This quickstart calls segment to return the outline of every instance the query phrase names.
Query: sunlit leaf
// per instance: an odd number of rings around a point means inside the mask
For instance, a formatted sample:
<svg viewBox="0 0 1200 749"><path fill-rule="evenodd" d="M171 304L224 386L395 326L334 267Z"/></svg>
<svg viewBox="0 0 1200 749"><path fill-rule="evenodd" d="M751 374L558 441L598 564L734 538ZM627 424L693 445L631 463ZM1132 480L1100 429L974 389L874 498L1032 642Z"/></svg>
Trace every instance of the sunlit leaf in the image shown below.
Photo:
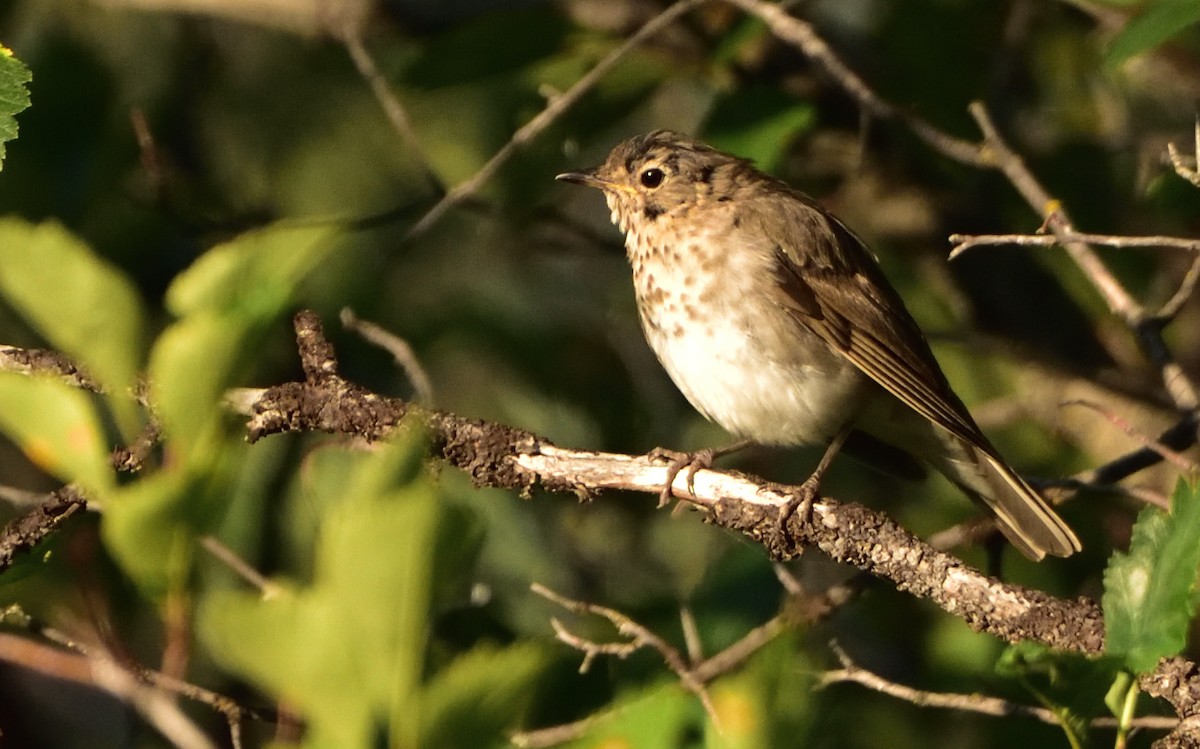
<svg viewBox="0 0 1200 749"><path fill-rule="evenodd" d="M1128 553L1114 553L1104 574L1103 608L1105 617L1107 653L1121 658L1133 673L1144 673L1153 668L1161 657L1175 655L1183 649L1196 604L1193 595L1200 558L1200 496L1195 485L1179 480L1168 513L1149 506L1138 515Z"/></svg>
<svg viewBox="0 0 1200 749"><path fill-rule="evenodd" d="M211 654L220 662L301 711L309 725L311 746L367 746L393 716L389 731L392 746L418 746L420 698L434 569L432 559L442 513L431 483L423 476L404 486L379 493L345 493L346 486L328 488L343 494L339 501L324 501L312 586L266 600L245 592L220 592L204 600L199 617L199 631ZM374 462L406 461L410 445L391 445L373 454L357 456L364 471Z"/></svg>
<svg viewBox="0 0 1200 749"><path fill-rule="evenodd" d="M56 222L33 224L18 218L0 219L0 292L54 348L76 360L111 392L114 409L129 416L132 403L128 392L136 377L143 352L144 315L140 298L129 278L94 253L88 245Z"/></svg>
<svg viewBox="0 0 1200 749"><path fill-rule="evenodd" d="M116 492L106 506L101 526L102 535L108 548L122 568L151 599L160 596L173 587L178 587L190 564L194 548L195 534L191 525L182 519L188 510L188 502L196 499L196 485L180 472L158 474L144 478Z"/></svg>
<svg viewBox="0 0 1200 749"><path fill-rule="evenodd" d="M33 463L65 482L76 482L92 493L103 492L111 486L113 478L106 442L90 394L53 378L28 376L0 371L0 429L12 439Z"/></svg>
<svg viewBox="0 0 1200 749"><path fill-rule="evenodd" d="M159 337L152 351L149 366L152 397L170 448L183 455L214 437L212 430L224 416L220 404L223 392L235 383L235 375L246 366L242 361L250 341L251 327L237 315L201 314L192 316L167 328Z"/></svg>
<svg viewBox="0 0 1200 749"><path fill-rule="evenodd" d="M503 648L480 646L458 657L430 680L422 699L423 725L421 746L480 747L497 743L497 739L516 727L513 723L531 700L534 680L545 666L546 655L543 649L531 642ZM393 718L394 723L404 719L398 715Z"/></svg>
<svg viewBox="0 0 1200 749"><path fill-rule="evenodd" d="M259 319L277 314L293 298L298 284L335 248L337 231L332 225L289 225L281 224L245 233L207 251L192 266L175 278L167 293L167 305L171 312L180 317L202 311L234 313L247 318Z"/></svg>

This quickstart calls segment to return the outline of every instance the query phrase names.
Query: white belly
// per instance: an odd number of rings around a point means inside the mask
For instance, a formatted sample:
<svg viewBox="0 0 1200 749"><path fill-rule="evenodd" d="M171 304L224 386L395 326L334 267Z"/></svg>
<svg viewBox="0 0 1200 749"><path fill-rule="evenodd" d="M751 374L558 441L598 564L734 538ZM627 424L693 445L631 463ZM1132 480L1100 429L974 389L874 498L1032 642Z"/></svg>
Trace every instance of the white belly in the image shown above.
<svg viewBox="0 0 1200 749"><path fill-rule="evenodd" d="M658 247L639 240L636 223L626 237L640 314L646 338L676 385L698 411L733 434L763 444L791 445L827 443L854 419L872 392L870 383L846 358L828 347L769 298L775 269L771 254L759 247L735 244L744 240L730 209L722 223L714 211L709 232L662 236Z"/></svg>
<svg viewBox="0 0 1200 749"><path fill-rule="evenodd" d="M652 322L643 313L643 325L647 338L670 377L699 412L735 435L764 444L793 445L826 443L855 418L867 391L866 379L842 356L822 345L777 309L757 311L774 313L781 323L773 334L750 322L755 304L749 303L741 310L715 307L712 320L700 324L663 311Z"/></svg>

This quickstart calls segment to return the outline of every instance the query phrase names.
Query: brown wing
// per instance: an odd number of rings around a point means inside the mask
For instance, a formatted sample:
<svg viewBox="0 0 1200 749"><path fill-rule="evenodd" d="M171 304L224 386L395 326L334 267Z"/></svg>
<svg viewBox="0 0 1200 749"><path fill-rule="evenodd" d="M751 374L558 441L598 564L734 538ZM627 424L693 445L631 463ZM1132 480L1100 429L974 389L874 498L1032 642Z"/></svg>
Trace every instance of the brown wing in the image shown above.
<svg viewBox="0 0 1200 749"><path fill-rule="evenodd" d="M921 331L861 241L837 219L799 193L791 193L795 200L784 200L777 194L764 200L765 216L778 211L774 226L802 227L779 237L773 249L780 302L797 322L815 333L877 383L926 418L955 435L990 452L994 452L941 371Z"/></svg>

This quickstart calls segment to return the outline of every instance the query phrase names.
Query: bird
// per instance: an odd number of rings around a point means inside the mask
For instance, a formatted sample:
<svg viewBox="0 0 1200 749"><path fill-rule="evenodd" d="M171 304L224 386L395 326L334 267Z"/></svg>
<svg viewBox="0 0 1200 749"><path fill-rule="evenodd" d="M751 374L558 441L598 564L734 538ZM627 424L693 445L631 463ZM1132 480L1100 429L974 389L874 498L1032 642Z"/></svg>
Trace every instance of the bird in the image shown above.
<svg viewBox="0 0 1200 749"><path fill-rule="evenodd" d="M1000 455L950 386L919 327L865 243L839 219L802 191L757 169L752 162L671 130L657 130L618 143L599 167L556 175L558 180L599 189L625 242L641 326L648 343L674 383L698 412L745 442L774 446L827 445L825 455L805 486L813 490L843 443L862 440L934 468L992 514L1000 531L1024 555L1037 561L1048 555L1065 557L1082 549L1077 536L1050 506ZM666 493L679 469L669 474Z"/></svg>

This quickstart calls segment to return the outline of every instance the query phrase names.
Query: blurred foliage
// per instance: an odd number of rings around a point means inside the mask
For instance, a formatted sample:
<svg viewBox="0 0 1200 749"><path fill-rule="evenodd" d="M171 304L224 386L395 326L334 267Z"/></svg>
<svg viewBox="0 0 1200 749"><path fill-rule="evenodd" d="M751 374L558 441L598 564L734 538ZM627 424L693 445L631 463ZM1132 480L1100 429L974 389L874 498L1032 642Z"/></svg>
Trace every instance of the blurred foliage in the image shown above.
<svg viewBox="0 0 1200 749"><path fill-rule="evenodd" d="M411 121L416 146L396 133L354 63L308 5L240 3L210 15L143 9L123 0L11 0L1 9L0 98L0 344L58 349L82 363L107 389L93 396L41 378L0 376L0 486L40 493L78 481L100 512L82 514L0 576L0 608L13 604L84 642L101 639L135 661L303 720L302 746L505 747L512 732L588 720L576 747L980 747L1106 744L1113 734L1084 728L1106 705L1131 705L1118 669L1145 670L1159 654L1186 651L1194 601L1196 498L1180 485L1171 514L1145 510L1127 554L1105 561L1128 541L1136 506L1112 495L1085 495L1063 508L1086 550L1068 561L1006 560L1005 577L1061 595L1104 595L1113 658L1090 660L1000 644L911 596L876 585L818 624L790 629L709 688L720 729L652 652L596 661L579 674L580 654L553 640L551 618L600 641L613 632L531 594L531 582L621 610L683 650L680 606L689 607L705 654L728 646L789 604L762 550L683 515L653 511L653 497L611 495L581 506L567 498L474 489L463 475L428 464L419 432L367 449L327 435L288 435L246 445L243 422L221 406L229 387L261 387L299 378L289 316L302 306L321 312L347 377L388 395L412 394L387 354L332 328L344 305L407 340L431 379L438 408L525 427L564 445L630 452L721 444L727 437L687 408L641 339L620 240L598 196L556 185L553 174L598 163L619 139L660 126L685 130L747 157L820 198L866 238L929 335L950 379L1012 462L1035 475L1068 475L1130 450L1128 438L1063 400L1098 399L1151 436L1170 424L1159 378L1061 250L978 249L947 266L947 234L1034 231L1039 220L1001 176L947 161L893 122L866 122L854 102L760 23L716 2L702 7L636 50L427 234L406 233L446 190L472 176L521 127L664 6L643 0L331 1L326 19L365 19L365 47ZM819 0L798 6L847 64L890 100L965 138L977 137L965 105L981 98L1033 170L1088 231L1193 235L1200 227L1196 191L1163 166L1164 143L1190 144L1200 77L1195 4L1168 0L1087 4L1030 0ZM17 747L163 747L167 742L127 707L0 662L0 731ZM989 693L1054 709L1064 726L927 710L850 684L812 690L834 637L861 667L924 690ZM925 537L971 515L971 505L940 479L910 487L838 460L825 488L882 509ZM1102 257L1150 309L1171 297L1188 264L1178 252L1121 250ZM134 439L147 420L135 390L152 402L165 439L138 474L114 476L105 454ZM815 449L749 454L738 466L782 482L804 479L818 455ZM1200 372L1200 306L1191 300L1165 332L1186 371ZM790 566L809 591L821 591L850 573L812 554ZM260 591L204 549L211 536L268 578ZM266 723L248 721L247 746L290 745ZM1169 467L1138 475L1149 492L1176 485ZM190 702L187 713L220 738L222 721Z"/></svg>
<svg viewBox="0 0 1200 749"><path fill-rule="evenodd" d="M1134 56L1156 47L1200 21L1200 6L1189 0L1154 0L1146 3L1140 14L1126 25L1110 45L1106 59L1110 65L1116 65Z"/></svg>

